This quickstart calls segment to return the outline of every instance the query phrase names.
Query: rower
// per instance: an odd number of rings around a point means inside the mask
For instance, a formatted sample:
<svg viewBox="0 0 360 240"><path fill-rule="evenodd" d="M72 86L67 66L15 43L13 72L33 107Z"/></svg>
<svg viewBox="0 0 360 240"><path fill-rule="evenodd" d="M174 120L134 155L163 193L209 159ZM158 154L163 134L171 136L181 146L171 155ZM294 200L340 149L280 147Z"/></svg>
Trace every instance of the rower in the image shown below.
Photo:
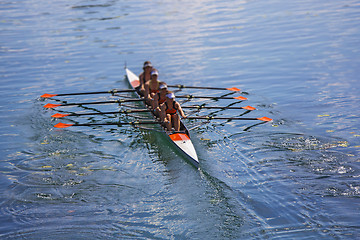
<svg viewBox="0 0 360 240"><path fill-rule="evenodd" d="M151 72L151 77L150 81L146 82L144 86L145 88L145 92L144 96L148 105L151 105L152 98L153 98L155 94L159 92L159 89L160 83L158 80L158 71L155 69L154 68Z"/></svg>
<svg viewBox="0 0 360 240"><path fill-rule="evenodd" d="M159 92L155 94L152 100L152 107L156 116L160 117L160 113L161 111L160 107L166 100L166 94L168 93L167 88L167 87L166 83L162 82L160 82L159 88ZM161 119L162 121L165 119Z"/></svg>
<svg viewBox="0 0 360 240"><path fill-rule="evenodd" d="M144 95L145 91L145 83L149 81L151 78L151 72L153 68L152 63L149 61L145 61L143 67L143 72L139 75L139 79L140 83L139 88L138 88L141 95Z"/></svg>
<svg viewBox="0 0 360 240"><path fill-rule="evenodd" d="M187 118L186 117L179 103L175 101L175 96L173 92L169 91L168 92L166 96L166 100L161 106L161 113L164 120L164 122L168 130L171 131L173 126L176 132L180 132L180 118L178 114L179 113L180 114L182 118Z"/></svg>

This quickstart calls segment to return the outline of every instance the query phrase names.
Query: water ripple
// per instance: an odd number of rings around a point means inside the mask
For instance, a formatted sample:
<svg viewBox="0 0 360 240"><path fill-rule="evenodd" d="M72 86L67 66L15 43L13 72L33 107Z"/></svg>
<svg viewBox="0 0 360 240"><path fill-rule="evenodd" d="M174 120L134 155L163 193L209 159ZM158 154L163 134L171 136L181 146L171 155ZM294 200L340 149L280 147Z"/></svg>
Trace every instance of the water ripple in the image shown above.
<svg viewBox="0 0 360 240"><path fill-rule="evenodd" d="M357 225L359 217L357 209L359 196L359 129L358 124L359 80L359 3L351 0L342 2L286 1L131 1L96 0L71 2L61 1L38 2L27 0L21 2L7 1L1 3L0 75L1 79L0 128L0 183L2 196L0 206L0 238L5 239L74 238L199 239L274 239L278 238L355 239L359 232ZM49 120L54 111L41 108L47 100L37 100L41 94L92 91L127 87L122 68L125 62L136 73L141 73L141 63L150 59L160 71L160 79L173 84L238 87L247 93L248 104L257 107L248 116L267 116L274 119L273 123L260 124L242 121L201 123L189 120L189 125L202 125L191 133L200 159L201 171L196 170L176 154L160 134L132 128L99 127L56 130L52 127L57 120ZM68 122L127 121L134 118L127 116L95 116L63 119ZM107 106L72 108L60 109L66 112L112 111L119 107ZM100 95L58 99L69 101L97 101L109 98ZM222 111L213 114L228 116L243 114L239 112ZM209 90L190 92L196 94L219 94ZM218 107L226 102L210 102Z"/></svg>

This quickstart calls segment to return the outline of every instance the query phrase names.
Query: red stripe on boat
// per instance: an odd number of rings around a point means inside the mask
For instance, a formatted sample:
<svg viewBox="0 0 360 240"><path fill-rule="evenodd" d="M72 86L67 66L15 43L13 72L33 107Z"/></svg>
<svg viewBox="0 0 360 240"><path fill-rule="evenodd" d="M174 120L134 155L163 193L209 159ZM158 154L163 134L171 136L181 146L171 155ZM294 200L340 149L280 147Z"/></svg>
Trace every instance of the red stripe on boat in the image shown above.
<svg viewBox="0 0 360 240"><path fill-rule="evenodd" d="M140 85L140 81L139 80L135 80L131 82L132 87L135 88Z"/></svg>
<svg viewBox="0 0 360 240"><path fill-rule="evenodd" d="M181 141L190 140L190 139L186 134L182 133L174 133L176 134L172 134L168 136L174 141Z"/></svg>

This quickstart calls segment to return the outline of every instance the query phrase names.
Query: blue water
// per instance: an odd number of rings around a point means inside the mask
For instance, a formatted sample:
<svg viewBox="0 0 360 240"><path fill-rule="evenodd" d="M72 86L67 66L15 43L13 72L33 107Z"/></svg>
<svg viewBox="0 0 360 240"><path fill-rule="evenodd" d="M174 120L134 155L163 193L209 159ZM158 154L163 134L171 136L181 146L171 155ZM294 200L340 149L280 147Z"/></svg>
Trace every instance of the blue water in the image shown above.
<svg viewBox="0 0 360 240"><path fill-rule="evenodd" d="M287 1L281 0L259 1L105 1L1 1L0 9L0 239L355 239L360 238L360 157L360 129L359 125L360 75L360 2L352 0L338 1ZM45 110L42 106L51 101L38 98L43 94L106 90L128 87L124 78L124 64L138 74L145 60L151 60L160 72L160 79L170 84L241 88L248 100L233 106L250 105L258 109L243 117L271 117L273 122L259 125L248 121L212 121L192 130L191 135L200 160L200 170L195 168L177 153L160 133L129 127L75 127L61 130L52 128L59 120L51 120L55 110ZM134 116L100 116L68 117L61 122L96 122L133 120ZM120 107L113 105L60 108L60 112L114 111ZM70 102L100 101L117 98L105 95L85 95L56 98ZM217 95L226 93L210 90L185 90L181 94ZM217 111L216 116L240 116L243 110ZM232 104L231 100L205 101L210 106ZM196 127L201 122L186 120L187 126ZM203 103L205 100L194 100L183 105ZM214 111L208 110L195 114L206 115Z"/></svg>

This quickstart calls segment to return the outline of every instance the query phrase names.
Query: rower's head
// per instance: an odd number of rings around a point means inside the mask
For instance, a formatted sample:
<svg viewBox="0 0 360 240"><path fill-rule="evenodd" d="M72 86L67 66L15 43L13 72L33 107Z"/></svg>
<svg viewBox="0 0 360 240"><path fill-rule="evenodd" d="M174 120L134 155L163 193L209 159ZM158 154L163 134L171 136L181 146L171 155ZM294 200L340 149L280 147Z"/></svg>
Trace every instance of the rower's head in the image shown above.
<svg viewBox="0 0 360 240"><path fill-rule="evenodd" d="M161 92L167 94L167 90L168 90L166 83L162 82L161 82L159 86L160 93Z"/></svg>
<svg viewBox="0 0 360 240"><path fill-rule="evenodd" d="M153 68L152 63L149 61L145 61L143 66L143 70L146 71L150 72Z"/></svg>
<svg viewBox="0 0 360 240"><path fill-rule="evenodd" d="M151 74L151 79L156 80L157 80L159 74L157 70L156 69L152 69Z"/></svg>
<svg viewBox="0 0 360 240"><path fill-rule="evenodd" d="M171 101L175 101L175 95L172 91L168 91L167 95L166 93L166 98L167 100L173 102Z"/></svg>

